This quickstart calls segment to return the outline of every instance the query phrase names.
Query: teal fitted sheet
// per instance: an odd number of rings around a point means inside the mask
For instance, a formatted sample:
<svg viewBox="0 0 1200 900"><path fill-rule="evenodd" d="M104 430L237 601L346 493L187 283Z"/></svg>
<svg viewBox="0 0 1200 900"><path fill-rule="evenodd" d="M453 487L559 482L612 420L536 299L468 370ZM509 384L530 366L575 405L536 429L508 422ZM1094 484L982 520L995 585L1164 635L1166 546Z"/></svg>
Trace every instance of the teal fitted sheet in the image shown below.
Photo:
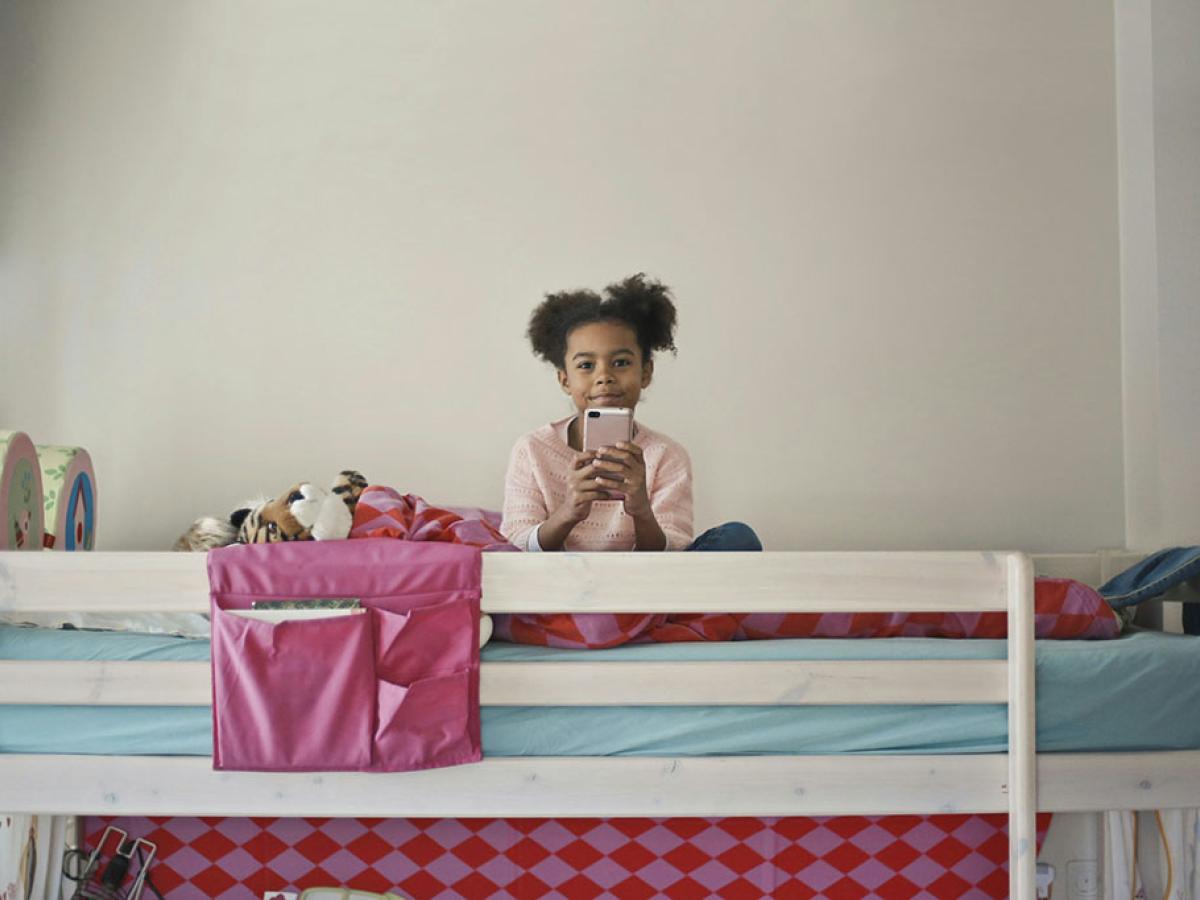
<svg viewBox="0 0 1200 900"><path fill-rule="evenodd" d="M484 752L490 756L563 755L653 755L998 752L1006 747L1006 712L1003 706L832 706L824 707L614 707L484 708L481 715ZM1200 749L1200 638L1137 631L1112 641L1037 641L1038 751L1117 751ZM0 753L207 755L211 752L211 719L208 707L68 707L0 706ZM895 638L867 640L826 639L628 646L605 651L572 651L493 643L482 652L486 661L748 660L929 659L1002 659L1004 641ZM208 641L123 633L49 630L0 626L0 659L84 659L207 660Z"/></svg>

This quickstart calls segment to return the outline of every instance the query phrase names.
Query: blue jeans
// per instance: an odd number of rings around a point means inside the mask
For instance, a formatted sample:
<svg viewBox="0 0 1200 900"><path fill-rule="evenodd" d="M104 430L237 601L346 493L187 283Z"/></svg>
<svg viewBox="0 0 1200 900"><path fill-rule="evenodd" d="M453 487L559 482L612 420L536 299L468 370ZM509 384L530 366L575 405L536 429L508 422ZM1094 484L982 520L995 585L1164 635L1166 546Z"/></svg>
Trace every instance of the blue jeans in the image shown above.
<svg viewBox="0 0 1200 900"><path fill-rule="evenodd" d="M1115 608L1133 605L1148 599L1152 599L1189 580L1200 577L1200 546L1170 548L1159 551L1130 567L1099 588L1098 592Z"/></svg>
<svg viewBox="0 0 1200 900"><path fill-rule="evenodd" d="M1099 593L1115 608L1130 606L1145 600L1155 598L1186 581L1200 578L1200 546L1169 548L1155 553L1121 573L1099 588ZM1200 603L1185 603L1182 612L1184 632L1193 635L1200 634Z"/></svg>
<svg viewBox="0 0 1200 900"><path fill-rule="evenodd" d="M757 535L751 527L741 522L729 522L707 530L693 541L686 549L690 551L762 551L762 545Z"/></svg>

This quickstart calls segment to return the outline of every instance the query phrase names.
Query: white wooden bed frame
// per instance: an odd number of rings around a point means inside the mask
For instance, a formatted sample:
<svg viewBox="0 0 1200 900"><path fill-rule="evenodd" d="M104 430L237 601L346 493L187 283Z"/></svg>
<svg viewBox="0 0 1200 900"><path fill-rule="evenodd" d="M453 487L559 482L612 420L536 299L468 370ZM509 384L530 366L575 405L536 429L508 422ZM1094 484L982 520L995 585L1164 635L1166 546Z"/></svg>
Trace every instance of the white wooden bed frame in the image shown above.
<svg viewBox="0 0 1200 900"><path fill-rule="evenodd" d="M484 554L483 607L486 612L769 612L1006 611L1009 619L1008 660L711 662L485 663L480 674L483 705L738 705L1008 703L1008 754L783 756L496 758L473 765L413 773L256 773L213 771L206 757L67 756L0 754L0 811L55 814L433 817L754 816L1008 812L1010 825L1010 896L1031 899L1035 893L1035 810L1062 812L1199 806L1200 751L1035 754L1032 560L1021 553L770 553L694 554ZM207 612L208 586L202 554L112 553L0 553L0 609L21 612ZM0 704L207 706L211 700L208 662L56 662L0 661ZM1082 554L1040 558L1038 572L1098 583L1137 556Z"/></svg>

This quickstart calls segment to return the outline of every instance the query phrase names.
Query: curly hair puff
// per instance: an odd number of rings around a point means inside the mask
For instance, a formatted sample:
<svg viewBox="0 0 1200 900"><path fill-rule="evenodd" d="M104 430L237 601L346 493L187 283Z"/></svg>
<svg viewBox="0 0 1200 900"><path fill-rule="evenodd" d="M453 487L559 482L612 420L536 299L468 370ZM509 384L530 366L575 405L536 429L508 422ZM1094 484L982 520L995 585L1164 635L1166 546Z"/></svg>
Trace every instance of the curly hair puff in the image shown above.
<svg viewBox="0 0 1200 900"><path fill-rule="evenodd" d="M564 368L568 335L579 326L596 322L621 322L634 329L644 362L649 362L655 350L669 350L675 354L674 333L677 318L676 309L668 287L655 280L648 280L642 272L606 287L604 298L589 289L548 294L531 316L527 332L534 354L560 369Z"/></svg>

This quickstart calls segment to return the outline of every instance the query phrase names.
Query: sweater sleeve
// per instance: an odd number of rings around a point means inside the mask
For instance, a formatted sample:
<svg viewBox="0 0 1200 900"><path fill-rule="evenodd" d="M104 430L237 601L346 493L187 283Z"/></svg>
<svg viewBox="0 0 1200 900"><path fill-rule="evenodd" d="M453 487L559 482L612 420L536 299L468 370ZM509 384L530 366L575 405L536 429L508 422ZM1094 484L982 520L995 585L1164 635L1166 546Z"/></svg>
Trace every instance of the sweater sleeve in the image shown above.
<svg viewBox="0 0 1200 900"><path fill-rule="evenodd" d="M666 550L683 550L693 541L693 508L691 463L687 452L677 444L666 451L655 473L650 500L653 513L666 538Z"/></svg>
<svg viewBox="0 0 1200 900"><path fill-rule="evenodd" d="M527 439L522 439L513 447L506 475L501 531L509 542L520 548L526 548L530 533L548 517L544 496L534 476L533 465Z"/></svg>

